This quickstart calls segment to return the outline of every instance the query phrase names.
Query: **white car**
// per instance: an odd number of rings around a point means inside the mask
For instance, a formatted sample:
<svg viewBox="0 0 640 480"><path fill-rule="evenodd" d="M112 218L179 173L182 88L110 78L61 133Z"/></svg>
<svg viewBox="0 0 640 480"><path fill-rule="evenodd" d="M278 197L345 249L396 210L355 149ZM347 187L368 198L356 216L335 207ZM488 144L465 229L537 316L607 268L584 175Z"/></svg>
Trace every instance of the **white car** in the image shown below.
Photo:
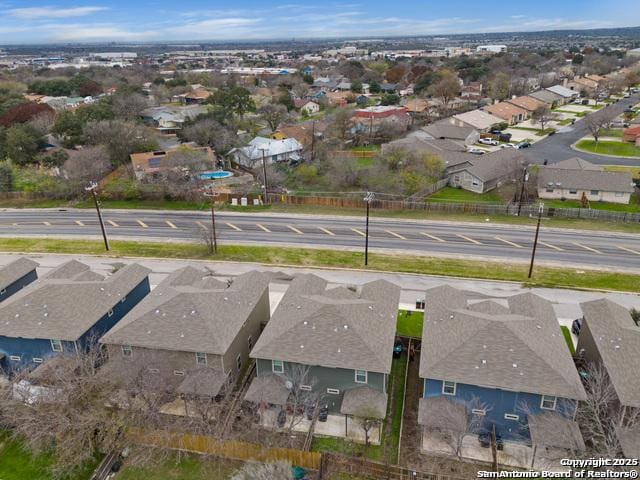
<svg viewBox="0 0 640 480"><path fill-rule="evenodd" d="M504 143L499 145L501 149L508 148L517 148L517 145L513 143Z"/></svg>
<svg viewBox="0 0 640 480"><path fill-rule="evenodd" d="M470 148L466 151L469 153L479 155L485 154L486 152L485 150L478 148Z"/></svg>
<svg viewBox="0 0 640 480"><path fill-rule="evenodd" d="M490 138L480 138L478 141L478 143L485 145L497 146L499 143L498 141Z"/></svg>

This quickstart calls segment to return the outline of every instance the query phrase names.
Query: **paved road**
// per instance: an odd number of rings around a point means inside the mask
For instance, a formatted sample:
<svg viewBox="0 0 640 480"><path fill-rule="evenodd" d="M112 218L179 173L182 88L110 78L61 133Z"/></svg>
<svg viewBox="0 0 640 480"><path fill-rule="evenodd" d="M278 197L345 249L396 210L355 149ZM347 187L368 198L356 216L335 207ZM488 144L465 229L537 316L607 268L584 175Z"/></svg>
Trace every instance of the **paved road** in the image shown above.
<svg viewBox="0 0 640 480"><path fill-rule="evenodd" d="M525 262L530 258L534 232L533 228L524 226L382 219L372 217L370 229L370 246L371 250L461 257L467 256ZM239 243L325 247L337 249L362 249L364 245L364 219L356 217L336 217L260 214L243 214L222 212L217 215L218 237L224 243ZM640 271L640 235L541 228L537 258L540 263ZM107 232L113 238L190 241L198 238L197 230L207 228L211 218L205 213L104 210ZM8 210L0 211L0 236L46 236L98 237L100 232L95 212L88 210Z"/></svg>
<svg viewBox="0 0 640 480"><path fill-rule="evenodd" d="M581 152L572 149L571 145L590 133L583 119L579 119L571 126L563 128L559 132L536 143L530 148L525 151L527 156L532 163L542 164L545 159L552 163L578 156L594 164L610 165L640 166L640 159L631 159L619 158ZM623 99L611 106L603 107L611 110L618 115L622 113L625 108L634 105L640 101L640 94L635 94L630 98Z"/></svg>

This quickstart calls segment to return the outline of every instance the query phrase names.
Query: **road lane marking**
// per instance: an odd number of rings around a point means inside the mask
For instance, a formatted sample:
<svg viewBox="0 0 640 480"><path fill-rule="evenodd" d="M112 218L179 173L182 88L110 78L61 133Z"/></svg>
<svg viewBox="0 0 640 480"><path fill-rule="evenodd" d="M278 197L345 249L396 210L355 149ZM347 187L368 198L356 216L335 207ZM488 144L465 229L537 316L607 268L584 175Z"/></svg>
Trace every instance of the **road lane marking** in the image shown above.
<svg viewBox="0 0 640 480"><path fill-rule="evenodd" d="M640 251L638 251L625 247L617 245L616 246L617 248L625 251L639 255L640 255Z"/></svg>
<svg viewBox="0 0 640 480"><path fill-rule="evenodd" d="M470 242L478 245L482 245L482 243L476 240L462 234L455 234L460 238L461 238Z"/></svg>
<svg viewBox="0 0 640 480"><path fill-rule="evenodd" d="M395 232L389 230L385 230L385 232L391 235L401 239L406 240L406 237L403 236Z"/></svg>
<svg viewBox="0 0 640 480"><path fill-rule="evenodd" d="M168 226L174 229L177 229L177 226L175 224L168 220L165 221Z"/></svg>
<svg viewBox="0 0 640 480"><path fill-rule="evenodd" d="M148 228L148 225L144 222L141 220L136 219L138 220L136 220L142 228Z"/></svg>
<svg viewBox="0 0 640 480"><path fill-rule="evenodd" d="M327 229L322 227L318 227L318 229L331 236L335 236L335 233Z"/></svg>
<svg viewBox="0 0 640 480"><path fill-rule="evenodd" d="M516 243L502 238L497 236L494 237L494 238L509 245L513 246L517 248L524 248L523 246Z"/></svg>
<svg viewBox="0 0 640 480"><path fill-rule="evenodd" d="M116 222L111 220L107 220L107 222L111 225L115 227L119 227L119 226Z"/></svg>
<svg viewBox="0 0 640 480"><path fill-rule="evenodd" d="M236 231L242 231L242 229L231 223L227 222L226 221L226 225L235 230Z"/></svg>
<svg viewBox="0 0 640 480"><path fill-rule="evenodd" d="M559 251L563 251L565 250L559 247L542 241L538 241L538 243L549 248L555 249L555 250Z"/></svg>
<svg viewBox="0 0 640 480"><path fill-rule="evenodd" d="M360 230L355 228L351 228L352 231L362 236L366 236L365 233Z"/></svg>
<svg viewBox="0 0 640 480"><path fill-rule="evenodd" d="M51 223L47 221L45 221L42 223L46 226L51 226Z"/></svg>
<svg viewBox="0 0 640 480"><path fill-rule="evenodd" d="M203 229L208 231L208 227L203 224L203 223L199 221L195 221L195 223L201 227Z"/></svg>
<svg viewBox="0 0 640 480"><path fill-rule="evenodd" d="M420 234L425 236L433 240L443 243L447 241L443 239L434 235L424 232L420 232Z"/></svg>
<svg viewBox="0 0 640 480"><path fill-rule="evenodd" d="M256 224L257 227L268 233L271 233L271 230L270 230L261 224Z"/></svg>
<svg viewBox="0 0 640 480"><path fill-rule="evenodd" d="M287 225L288 228L294 232L298 234L303 234L303 232L296 228L291 225Z"/></svg>
<svg viewBox="0 0 640 480"><path fill-rule="evenodd" d="M582 248L595 253L602 254L602 252L594 248L581 244L577 242L572 242L573 244L574 245Z"/></svg>
<svg viewBox="0 0 640 480"><path fill-rule="evenodd" d="M82 221L78 220L76 220L75 223L80 226L85 226L85 225Z"/></svg>

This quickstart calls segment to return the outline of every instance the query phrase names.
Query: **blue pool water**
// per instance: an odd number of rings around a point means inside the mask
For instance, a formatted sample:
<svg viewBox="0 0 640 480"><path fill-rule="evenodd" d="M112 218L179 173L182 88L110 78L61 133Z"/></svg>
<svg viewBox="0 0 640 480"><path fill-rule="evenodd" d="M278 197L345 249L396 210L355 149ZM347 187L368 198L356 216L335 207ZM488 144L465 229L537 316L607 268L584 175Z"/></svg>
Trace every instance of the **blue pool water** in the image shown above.
<svg viewBox="0 0 640 480"><path fill-rule="evenodd" d="M217 170L219 171L211 171L203 172L199 174L199 178L202 180L206 180L226 178L231 176L234 175L230 172L222 170Z"/></svg>

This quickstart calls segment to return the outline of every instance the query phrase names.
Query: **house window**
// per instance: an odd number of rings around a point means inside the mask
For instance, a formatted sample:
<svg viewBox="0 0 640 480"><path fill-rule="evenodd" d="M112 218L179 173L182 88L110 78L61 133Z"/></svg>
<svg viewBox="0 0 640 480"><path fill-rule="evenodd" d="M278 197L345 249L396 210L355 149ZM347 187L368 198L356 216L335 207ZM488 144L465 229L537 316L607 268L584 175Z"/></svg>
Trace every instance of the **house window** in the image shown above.
<svg viewBox="0 0 640 480"><path fill-rule="evenodd" d="M553 396L543 395L541 401L540 408L543 409L550 410L554 410L556 409L557 397Z"/></svg>
<svg viewBox="0 0 640 480"><path fill-rule="evenodd" d="M184 371L174 370L174 375L179 376L183 376L185 375Z"/></svg>
<svg viewBox="0 0 640 480"><path fill-rule="evenodd" d="M121 348L123 357L131 357L132 353L132 347L129 345L122 345Z"/></svg>
<svg viewBox="0 0 640 480"><path fill-rule="evenodd" d="M275 373L284 373L284 365L283 361L279 360L272 360L272 371Z"/></svg>
<svg viewBox="0 0 640 480"><path fill-rule="evenodd" d="M592 195L597 195L599 194L599 190L591 190L590 193Z"/></svg>
<svg viewBox="0 0 640 480"><path fill-rule="evenodd" d="M340 390L338 389L331 388L327 388L327 394L339 395L340 394Z"/></svg>
<svg viewBox="0 0 640 480"><path fill-rule="evenodd" d="M33 360L34 363L39 364L43 363L43 359L38 357L34 357Z"/></svg>
<svg viewBox="0 0 640 480"><path fill-rule="evenodd" d="M249 351L252 350L253 346L253 341L252 336L250 336L247 338L247 342Z"/></svg>
<svg viewBox="0 0 640 480"><path fill-rule="evenodd" d="M547 188L544 190L548 193L553 193L554 191L554 189L552 188Z"/></svg>
<svg viewBox="0 0 640 480"><path fill-rule="evenodd" d="M504 415L504 419L508 420L512 420L517 421L519 420L519 415L511 414L507 414L509 413L505 414Z"/></svg>
<svg viewBox="0 0 640 480"><path fill-rule="evenodd" d="M22 357L13 355L8 358L12 361L20 361Z"/></svg>
<svg viewBox="0 0 640 480"><path fill-rule="evenodd" d="M108 317L111 317L113 315L113 311L112 309L108 311Z"/></svg>
<svg viewBox="0 0 640 480"><path fill-rule="evenodd" d="M57 339L51 339L50 341L52 349L55 352L62 352L63 350L63 348L61 340Z"/></svg>
<svg viewBox="0 0 640 480"><path fill-rule="evenodd" d="M622 192L615 192L615 196L618 197L623 197L624 195L624 193ZM1 291L0 293L2 293Z"/></svg>
<svg viewBox="0 0 640 480"><path fill-rule="evenodd" d="M311 391L312 389L313 388L309 385L300 385L299 388L302 391Z"/></svg>
<svg viewBox="0 0 640 480"><path fill-rule="evenodd" d="M207 365L207 354L203 352L196 352L196 364L199 365Z"/></svg>
<svg viewBox="0 0 640 480"><path fill-rule="evenodd" d="M486 414L486 410L484 409L473 409L471 410L472 414L480 416L485 416Z"/></svg>
<svg viewBox="0 0 640 480"><path fill-rule="evenodd" d="M479 186L479 181L474 179L472 182L472 185L475 186Z"/></svg>
<svg viewBox="0 0 640 480"><path fill-rule="evenodd" d="M355 383L367 383L367 371L365 370L355 370Z"/></svg>
<svg viewBox="0 0 640 480"><path fill-rule="evenodd" d="M457 386L455 382L448 381L444 381L442 387L442 393L445 395L456 395L456 390Z"/></svg>
<svg viewBox="0 0 640 480"><path fill-rule="evenodd" d="M570 189L569 192L569 194L574 195L578 194L577 193L577 190L575 189Z"/></svg>
<svg viewBox="0 0 640 480"><path fill-rule="evenodd" d="M236 362L237 370L240 371L242 367L242 360L241 355L238 355L236 359Z"/></svg>

